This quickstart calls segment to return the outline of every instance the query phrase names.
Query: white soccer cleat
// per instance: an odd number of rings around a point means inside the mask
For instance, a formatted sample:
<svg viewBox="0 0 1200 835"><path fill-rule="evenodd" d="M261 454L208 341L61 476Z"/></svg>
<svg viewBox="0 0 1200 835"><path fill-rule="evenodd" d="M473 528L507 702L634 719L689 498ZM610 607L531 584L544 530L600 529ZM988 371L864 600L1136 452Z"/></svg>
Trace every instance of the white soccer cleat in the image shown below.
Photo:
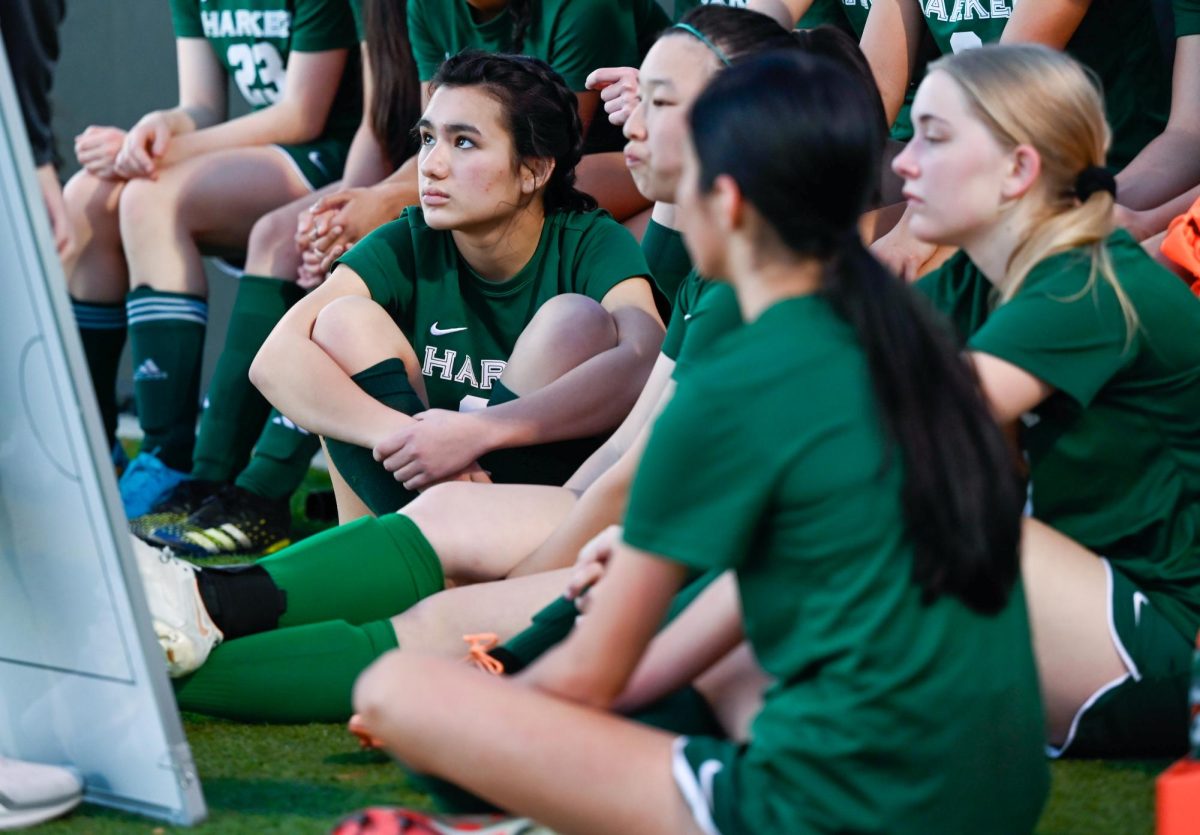
<svg viewBox="0 0 1200 835"><path fill-rule="evenodd" d="M203 665L213 648L223 640L223 634L216 626L205 607L198 588L196 576L201 569L172 555L169 550L156 548L135 537L131 537L156 636L164 651L169 675L174 679L190 674Z"/></svg>
<svg viewBox="0 0 1200 835"><path fill-rule="evenodd" d="M65 768L26 762L0 757L0 830L28 827L61 815L76 806L82 798L82 783L73 772Z"/></svg>

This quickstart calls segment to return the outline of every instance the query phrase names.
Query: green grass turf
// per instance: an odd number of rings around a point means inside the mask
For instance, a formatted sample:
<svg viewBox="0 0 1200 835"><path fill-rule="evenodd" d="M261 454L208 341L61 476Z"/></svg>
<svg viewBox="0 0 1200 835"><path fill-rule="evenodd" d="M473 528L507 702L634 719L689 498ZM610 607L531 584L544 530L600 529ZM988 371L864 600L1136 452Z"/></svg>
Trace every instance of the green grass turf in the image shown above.
<svg viewBox="0 0 1200 835"><path fill-rule="evenodd" d="M209 820L191 831L202 833L326 833L345 814L368 805L427 805L427 798L408 786L403 772L379 752L362 752L342 725L271 726L242 724L185 714L184 723L209 809ZM1154 779L1169 763L1165 761L1069 761L1053 763L1051 796L1037 832L1047 835L1148 835L1154 831ZM85 804L66 819L41 826L37 831L49 835L185 832L153 821ZM325 526L303 517L306 493L329 486L326 474L313 471L293 500L296 535L309 535Z"/></svg>

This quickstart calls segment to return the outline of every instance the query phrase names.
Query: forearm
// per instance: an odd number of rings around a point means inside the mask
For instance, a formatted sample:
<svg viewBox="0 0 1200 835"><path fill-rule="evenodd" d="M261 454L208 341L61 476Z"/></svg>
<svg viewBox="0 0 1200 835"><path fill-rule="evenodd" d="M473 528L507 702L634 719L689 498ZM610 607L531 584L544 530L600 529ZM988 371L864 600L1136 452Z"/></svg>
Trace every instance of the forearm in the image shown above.
<svg viewBox="0 0 1200 835"><path fill-rule="evenodd" d="M1164 231L1174 218L1187 212L1200 196L1200 184L1166 202L1143 211L1132 210L1133 214L1130 231L1138 240L1145 240Z"/></svg>
<svg viewBox="0 0 1200 835"><path fill-rule="evenodd" d="M477 414L485 421L489 449L525 446L567 439L592 436L611 429L626 418L642 390L649 375L654 358L645 345L630 341L619 341L617 345L592 357L542 388L522 395L518 399L486 409Z"/></svg>
<svg viewBox="0 0 1200 835"><path fill-rule="evenodd" d="M173 130L174 137L165 154L164 162L168 165L203 154L226 149L281 144L300 144L318 138L324 123L315 119L291 101L280 103L213 126L195 130L180 135Z"/></svg>
<svg viewBox="0 0 1200 835"><path fill-rule="evenodd" d="M682 566L621 546L613 557L605 576L589 593L592 598L589 613L581 619L567 639L519 676L520 680L536 688L570 700L600 708L608 708L623 691L640 658L659 627L672 598L681 584L685 571Z"/></svg>
<svg viewBox="0 0 1200 835"><path fill-rule="evenodd" d="M385 179L391 170L382 147L368 124L364 121L354 135L345 164L342 182L343 188L372 186Z"/></svg>
<svg viewBox="0 0 1200 835"><path fill-rule="evenodd" d="M414 154L397 169L373 188L383 195L394 209L397 217L406 206L415 205L419 202L417 182L417 158Z"/></svg>
<svg viewBox="0 0 1200 835"><path fill-rule="evenodd" d="M1160 207L1200 183L1200 133L1168 128L1139 153L1117 176L1117 197L1120 204L1134 210L1143 211Z"/></svg>
<svg viewBox="0 0 1200 835"><path fill-rule="evenodd" d="M620 696L613 705L615 709L628 712L644 706L690 683L740 643L744 636L738 590L733 572L726 572L708 587L677 617L655 636Z"/></svg>
<svg viewBox="0 0 1200 835"><path fill-rule="evenodd" d="M542 545L514 567L508 576L513 577L538 573L571 566L586 543L609 526L619 524L624 515L630 489L642 449L640 445L607 468L581 496L562 522Z"/></svg>

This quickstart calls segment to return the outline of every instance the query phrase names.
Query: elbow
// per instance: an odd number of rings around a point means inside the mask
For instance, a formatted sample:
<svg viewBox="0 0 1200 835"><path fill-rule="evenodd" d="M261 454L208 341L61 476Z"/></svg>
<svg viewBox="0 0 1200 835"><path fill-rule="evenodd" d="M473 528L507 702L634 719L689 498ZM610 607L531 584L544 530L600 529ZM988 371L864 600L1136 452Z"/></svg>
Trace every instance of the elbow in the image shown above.
<svg viewBox="0 0 1200 835"><path fill-rule="evenodd" d="M269 400L273 400L270 390L272 376L271 371L273 364L273 352L270 339L268 339L255 356L251 364L248 376L251 383Z"/></svg>

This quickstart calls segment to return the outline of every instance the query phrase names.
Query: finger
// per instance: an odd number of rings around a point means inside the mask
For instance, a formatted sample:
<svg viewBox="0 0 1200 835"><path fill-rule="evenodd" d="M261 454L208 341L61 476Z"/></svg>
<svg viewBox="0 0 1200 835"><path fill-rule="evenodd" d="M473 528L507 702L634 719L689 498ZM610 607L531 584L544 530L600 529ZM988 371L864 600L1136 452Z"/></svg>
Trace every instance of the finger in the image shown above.
<svg viewBox="0 0 1200 835"><path fill-rule="evenodd" d="M150 152L153 157L161 157L165 152L171 136L169 132L164 129L160 130L156 130L153 136Z"/></svg>
<svg viewBox="0 0 1200 835"><path fill-rule="evenodd" d="M394 478L407 486L409 482L423 475L423 470L418 462L413 461L404 467L393 472Z"/></svg>
<svg viewBox="0 0 1200 835"><path fill-rule="evenodd" d="M347 249L346 247L339 245L333 247L321 262L321 269L322 273L328 273L333 264Z"/></svg>
<svg viewBox="0 0 1200 835"><path fill-rule="evenodd" d="M334 226L313 241L313 247L321 251L328 251L331 247L340 242L339 240L344 230L339 226Z"/></svg>
<svg viewBox="0 0 1200 835"><path fill-rule="evenodd" d="M570 599L576 599L582 595L598 581L603 574L603 566L595 562L580 566L572 573L564 596Z"/></svg>
<svg viewBox="0 0 1200 835"><path fill-rule="evenodd" d="M600 90L621 80L627 73L630 68L620 67L615 67L611 68L600 68L593 71L589 74L585 80L585 88L589 90Z"/></svg>
<svg viewBox="0 0 1200 835"><path fill-rule="evenodd" d="M408 450L403 447L379 459L378 459L382 465L387 471L398 474L404 472L406 467L415 467L416 469L406 474L410 476L420 469L417 461L411 450Z"/></svg>

